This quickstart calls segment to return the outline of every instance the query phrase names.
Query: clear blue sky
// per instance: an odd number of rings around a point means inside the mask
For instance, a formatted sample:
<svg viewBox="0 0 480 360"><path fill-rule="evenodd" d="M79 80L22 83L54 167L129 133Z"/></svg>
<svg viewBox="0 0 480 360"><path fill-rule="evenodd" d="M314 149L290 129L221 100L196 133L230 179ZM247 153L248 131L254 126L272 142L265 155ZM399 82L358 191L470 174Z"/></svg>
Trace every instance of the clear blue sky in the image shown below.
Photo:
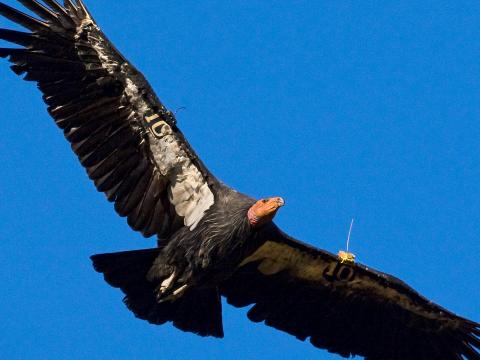
<svg viewBox="0 0 480 360"><path fill-rule="evenodd" d="M223 181L243 192L256 196L281 195L288 203L278 214L277 223L293 236L333 252L344 247L350 217L356 217L351 246L360 262L400 277L429 298L459 314L480 322L479 270L480 235L480 3L476 1L212 1L86 1L93 15L116 46L143 72L167 107L174 111L185 106L178 114L179 125L209 168ZM183 333L169 325L157 327L136 319L123 305L121 291L109 287L92 268L88 257L95 253L152 247L156 242L133 233L89 180L45 109L36 87L17 78L2 60L0 68L1 89L0 194L0 355L6 359L236 359L335 359L339 358L267 327L249 322L244 311L224 306L225 340L206 339ZM0 28L11 25L0 19Z"/></svg>

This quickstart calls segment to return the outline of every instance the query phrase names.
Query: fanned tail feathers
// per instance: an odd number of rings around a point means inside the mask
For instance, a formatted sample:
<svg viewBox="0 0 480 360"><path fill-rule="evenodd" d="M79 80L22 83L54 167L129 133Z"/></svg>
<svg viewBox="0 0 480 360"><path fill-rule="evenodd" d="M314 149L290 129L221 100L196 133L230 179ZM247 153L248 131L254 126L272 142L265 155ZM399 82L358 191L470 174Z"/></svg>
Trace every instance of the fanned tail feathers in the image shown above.
<svg viewBox="0 0 480 360"><path fill-rule="evenodd" d="M170 321L178 328L184 331L192 332L202 336L223 337L223 331L220 296L216 288L189 289L179 298L174 301L157 302L156 290L159 285L159 281L152 282L147 279L147 274L160 251L159 248L152 249L95 255L91 257L95 270L103 274L107 283L114 287L119 288L125 293L124 303L137 317L153 324L160 325Z"/></svg>

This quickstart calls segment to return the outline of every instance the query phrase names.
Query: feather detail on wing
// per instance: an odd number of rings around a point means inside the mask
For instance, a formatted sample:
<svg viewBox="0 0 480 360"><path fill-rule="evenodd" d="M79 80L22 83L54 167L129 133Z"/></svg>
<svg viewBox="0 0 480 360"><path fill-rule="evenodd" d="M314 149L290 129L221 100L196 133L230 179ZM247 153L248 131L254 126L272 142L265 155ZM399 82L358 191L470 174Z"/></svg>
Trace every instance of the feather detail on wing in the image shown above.
<svg viewBox="0 0 480 360"><path fill-rule="evenodd" d="M143 76L120 54L99 29L81 1L66 1L63 7L53 0L45 1L46 6L34 0L19 0L23 5L41 18L40 20L23 13L0 2L0 15L26 28L29 32L0 29L0 39L22 46L20 49L0 48L0 57L7 57L12 64L12 70L26 80L37 82L51 115L59 126L99 191L104 192L109 200L115 203L115 209L122 216L127 217L129 225L146 236L157 235L163 239L183 223L193 229L214 202L213 187L215 180L197 157L176 126L174 116L161 103Z"/></svg>
<svg viewBox="0 0 480 360"><path fill-rule="evenodd" d="M253 254L245 258L233 276L220 287L229 304L240 307L254 304L248 312L249 320L260 322L291 334L302 340L308 339L315 346L344 356L361 355L371 360L376 359L402 360L406 359L427 360L461 359L461 355L470 360L480 359L480 325L456 315L427 300L403 282L389 275L375 271L359 264L343 263L336 256L296 241L272 225L263 234L265 241Z"/></svg>

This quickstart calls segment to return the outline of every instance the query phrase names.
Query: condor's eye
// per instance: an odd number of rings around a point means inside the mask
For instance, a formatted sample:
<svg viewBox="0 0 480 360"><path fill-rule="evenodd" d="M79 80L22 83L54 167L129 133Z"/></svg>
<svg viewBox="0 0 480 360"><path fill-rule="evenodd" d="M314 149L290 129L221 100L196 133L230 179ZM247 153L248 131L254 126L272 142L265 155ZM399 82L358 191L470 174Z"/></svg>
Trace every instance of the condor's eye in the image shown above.
<svg viewBox="0 0 480 360"><path fill-rule="evenodd" d="M268 201L268 199L263 199L262 201L263 203L267 203Z"/></svg>

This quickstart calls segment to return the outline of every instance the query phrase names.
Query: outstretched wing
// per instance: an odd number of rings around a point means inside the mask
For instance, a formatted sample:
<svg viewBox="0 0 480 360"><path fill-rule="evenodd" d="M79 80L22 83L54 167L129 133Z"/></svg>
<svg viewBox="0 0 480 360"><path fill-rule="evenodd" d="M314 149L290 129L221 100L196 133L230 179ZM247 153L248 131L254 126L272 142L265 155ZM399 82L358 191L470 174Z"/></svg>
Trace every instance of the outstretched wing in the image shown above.
<svg viewBox="0 0 480 360"><path fill-rule="evenodd" d="M63 7L53 0L44 0L45 5L33 0L18 0L41 19L34 18L0 2L0 14L31 31L25 32L0 29L0 38L23 47L18 49L0 48L0 57L8 57L16 74L25 75L24 79L37 82L51 115L59 126L99 191L104 192L119 214L128 218L129 225L147 237L156 234L161 238L166 237L174 230L184 224L193 229L214 201L213 189L215 180L197 157L176 126L174 116L161 103L143 76L117 51L100 30L81 1L65 0Z"/></svg>
<svg viewBox="0 0 480 360"><path fill-rule="evenodd" d="M245 259L232 277L222 285L221 291L229 303L237 307L253 305L248 312L249 320L260 322L293 335L302 340L308 339L315 346L345 356L360 355L372 360L403 360L408 359L423 360L475 359L480 359L480 325L460 317L427 300L401 281L389 275L375 271L359 264L341 263L336 256L301 243L288 236L273 225L262 234L267 241L253 253Z"/></svg>

